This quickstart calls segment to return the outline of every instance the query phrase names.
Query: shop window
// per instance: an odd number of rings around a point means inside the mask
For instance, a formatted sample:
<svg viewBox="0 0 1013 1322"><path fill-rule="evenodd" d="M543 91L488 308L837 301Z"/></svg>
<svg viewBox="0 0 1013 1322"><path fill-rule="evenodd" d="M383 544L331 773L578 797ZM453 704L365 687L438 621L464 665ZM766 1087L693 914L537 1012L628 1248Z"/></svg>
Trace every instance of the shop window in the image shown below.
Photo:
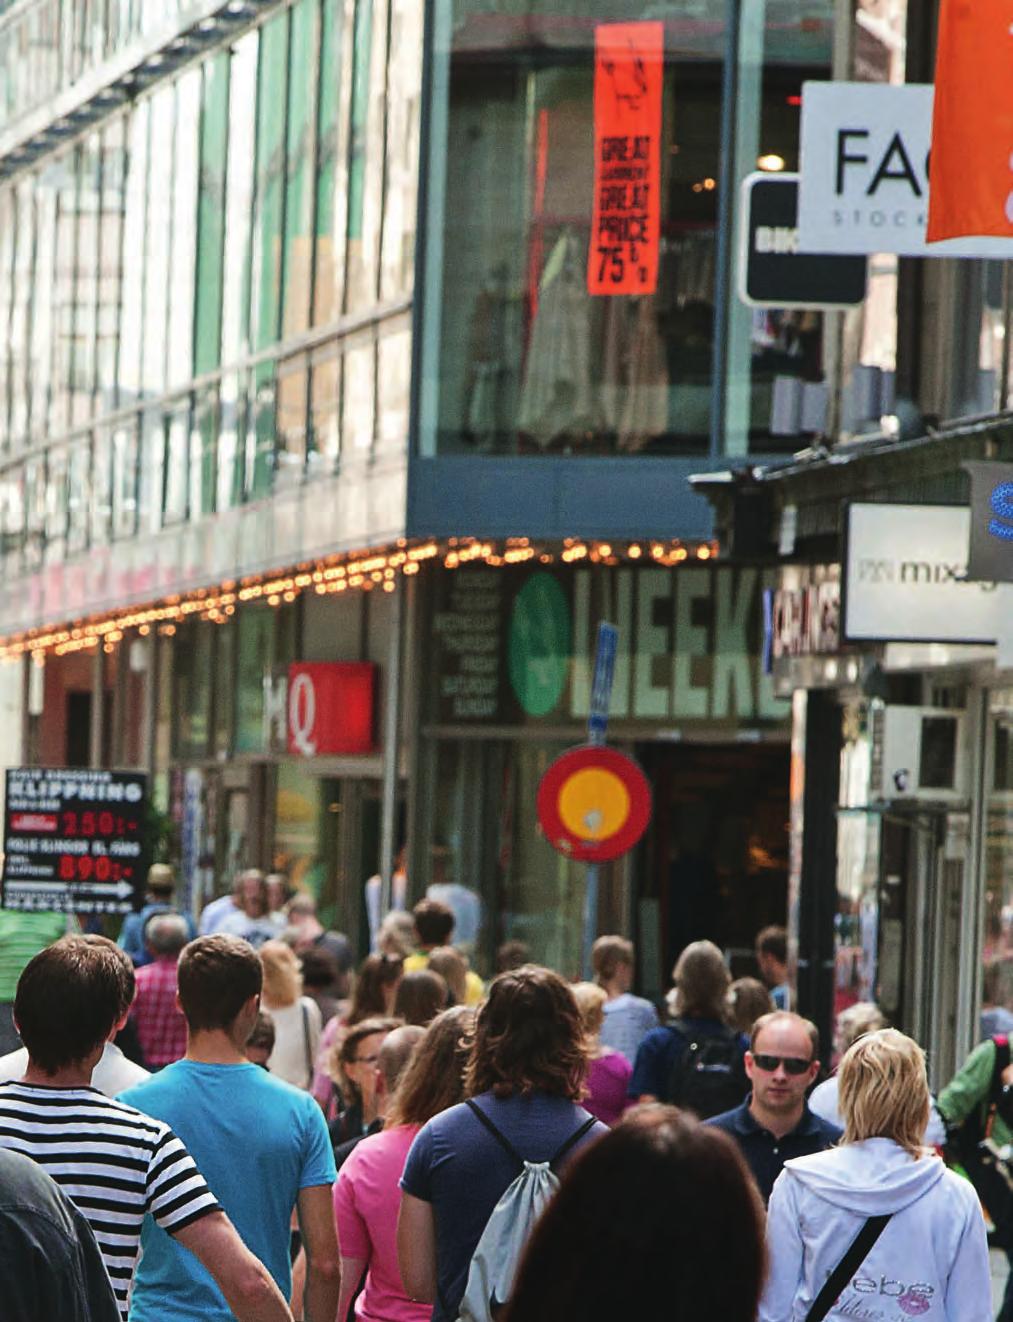
<svg viewBox="0 0 1013 1322"><path fill-rule="evenodd" d="M386 179L382 241L380 298L385 302L411 293L413 288L416 221L424 7L413 0L390 0L390 44L387 77Z"/></svg>
<svg viewBox="0 0 1013 1322"><path fill-rule="evenodd" d="M119 397L124 402L138 400L141 395L141 359L143 344L143 304L145 280L145 253L147 222L147 185L150 100L142 100L133 110L129 118L123 232L123 275L121 321L122 334L118 352L118 377Z"/></svg>
<svg viewBox="0 0 1013 1322"><path fill-rule="evenodd" d="M112 533L114 540L134 536L137 530L139 465L138 440L138 422L135 417L115 426L113 430L113 486Z"/></svg>
<svg viewBox="0 0 1013 1322"><path fill-rule="evenodd" d="M21 571L21 555L24 543L25 529L25 473L23 467L14 466L4 470L0 480L0 555L5 572L12 575Z"/></svg>
<svg viewBox="0 0 1013 1322"><path fill-rule="evenodd" d="M377 373L382 386L377 395L377 447L404 450L407 442L409 422L411 361L411 329L405 317L397 324L388 324L380 329L377 350Z"/></svg>
<svg viewBox="0 0 1013 1322"><path fill-rule="evenodd" d="M191 620L180 626L173 640L173 689L176 718L176 756L181 759L202 758L208 754L214 662L213 653L215 626L207 622Z"/></svg>
<svg viewBox="0 0 1013 1322"><path fill-rule="evenodd" d="M101 224L101 135L95 132L87 138L77 156L78 168L74 333L71 372L72 394L71 421L77 424L90 418L94 410L96 375L99 272L99 239Z"/></svg>
<svg viewBox="0 0 1013 1322"><path fill-rule="evenodd" d="M187 498L191 412L189 397L175 404L166 416L163 500L162 499L163 520L166 525L177 523L185 519L187 514Z"/></svg>
<svg viewBox="0 0 1013 1322"><path fill-rule="evenodd" d="M142 349L142 396L149 398L160 395L165 390L169 297L171 278L173 172L175 164L173 145L176 102L175 87L169 84L151 97L145 232L145 270Z"/></svg>
<svg viewBox="0 0 1013 1322"><path fill-rule="evenodd" d="M340 432L340 403L342 359L336 344L331 343L313 352L310 400L310 451L309 462L313 471L320 473L332 472L336 466L341 449Z"/></svg>
<svg viewBox="0 0 1013 1322"><path fill-rule="evenodd" d="M55 447L49 450L47 459L46 506L45 531L46 558L49 564L64 558L66 548L68 481L68 456L66 447Z"/></svg>
<svg viewBox="0 0 1013 1322"><path fill-rule="evenodd" d="M225 207L225 244L223 266L222 315L222 363L232 366L249 348L250 227L253 204L256 120L249 110L256 102L258 56L260 33L255 31L240 39L232 51L229 82L229 115Z"/></svg>
<svg viewBox="0 0 1013 1322"><path fill-rule="evenodd" d="M221 392L221 407L217 456L217 510L228 510L242 501L244 487L243 467L246 403L247 399L245 387L247 376L239 373L227 373L222 377Z"/></svg>
<svg viewBox="0 0 1013 1322"><path fill-rule="evenodd" d="M716 321L735 298L733 276L725 290L716 288L721 177L722 18L684 1L663 8L631 2L582 8L563 0L514 7L488 0L436 5L429 209L422 350L421 444L424 454L629 455L702 452L711 444L718 385L754 447L769 438L774 375L808 379L819 376L819 320L785 314L756 315L738 306L732 326ZM603 257L592 240L595 115L595 29L600 22L655 20L663 20L664 64L661 90L659 224L656 285L646 293L594 294ZM805 78L828 76L833 7L827 0L790 19L761 5L748 22L766 36L743 85L738 116L758 138L747 168L763 153L789 170L798 163L798 94ZM714 382L715 344L724 335L735 362L728 382Z"/></svg>
<svg viewBox="0 0 1013 1322"><path fill-rule="evenodd" d="M56 435L69 428L71 415L72 369L75 327L77 175L76 163L80 148L74 148L54 161L53 186L56 196L56 240L53 317L54 335L52 350L52 399L49 426Z"/></svg>
<svg viewBox="0 0 1013 1322"><path fill-rule="evenodd" d="M13 288L10 327L10 434L15 442L24 442L28 427L31 294L34 277L34 214L33 179L30 175L16 188L15 197L16 234L13 270Z"/></svg>
<svg viewBox="0 0 1013 1322"><path fill-rule="evenodd" d="M69 555L73 555L87 549L89 532L90 497L92 480L91 462L92 458L92 446L91 437L86 435L77 438L71 447L69 460L67 547Z"/></svg>
<svg viewBox="0 0 1013 1322"><path fill-rule="evenodd" d="M344 352L342 411L342 425L343 450L347 456L367 454L372 447L375 426L376 380L376 347L374 337L370 334L355 337L349 340Z"/></svg>
<svg viewBox="0 0 1013 1322"><path fill-rule="evenodd" d="M5 450L10 450L11 440L9 425L9 400L8 385L10 378L10 337L9 333L12 295L12 272L16 227L14 220L15 196L12 187L0 189L0 445Z"/></svg>
<svg viewBox="0 0 1013 1322"><path fill-rule="evenodd" d="M174 154L172 193L172 247L171 251L167 340L167 385L171 388L192 379L194 365L194 302L197 234L198 174L200 159L199 136L201 101L201 71L195 67L181 76L176 83Z"/></svg>
<svg viewBox="0 0 1013 1322"><path fill-rule="evenodd" d="M341 0L323 0L321 7L319 93L317 104L316 237L312 320L315 325L324 325L334 320L341 311L343 292L344 236L334 220L341 212L340 201L335 192L345 173L338 170L339 124L342 67L341 46L343 7Z"/></svg>
<svg viewBox="0 0 1013 1322"><path fill-rule="evenodd" d="M109 427L99 426L94 433L91 452L91 492L90 544L94 546L105 546L110 540L112 505L112 437Z"/></svg>
<svg viewBox="0 0 1013 1322"><path fill-rule="evenodd" d="M226 215L226 168L229 121L229 52L221 51L203 65L202 102L200 133L200 188L198 200L195 280L194 347L194 370L197 376L212 370L219 365L222 329L223 268Z"/></svg>
<svg viewBox="0 0 1013 1322"><path fill-rule="evenodd" d="M236 652L236 627L233 620L215 627L215 660L213 678L213 721L212 752L215 757L227 758L232 746L232 737L234 706Z"/></svg>
<svg viewBox="0 0 1013 1322"><path fill-rule="evenodd" d="M190 490L189 495L190 518L195 519L214 512L217 466L218 404L218 391L213 387L208 387L196 392L191 435L189 475Z"/></svg>
<svg viewBox="0 0 1013 1322"><path fill-rule="evenodd" d="M96 337L96 369L97 409L100 414L115 408L118 402L117 372L122 295L123 245L126 178L126 119L121 117L113 121L102 131L99 242Z"/></svg>
<svg viewBox="0 0 1013 1322"><path fill-rule="evenodd" d="M53 354L54 323L53 319L57 221L57 193L43 173L35 177L33 183L35 198L35 235L36 253L34 287L32 297L31 355L30 379L31 399L30 403L31 431L34 437L45 438L48 424Z"/></svg>
<svg viewBox="0 0 1013 1322"><path fill-rule="evenodd" d="M307 453L308 390L309 378L307 355L300 355L280 364L278 376L276 483L278 487L290 486L302 479Z"/></svg>
<svg viewBox="0 0 1013 1322"><path fill-rule="evenodd" d="M163 476L165 456L165 418L160 408L150 408L143 413L141 419L141 454L139 462L139 506L138 515L139 527L142 532L155 532L161 527L163 510Z"/></svg>
<svg viewBox="0 0 1013 1322"><path fill-rule="evenodd" d="M255 352L272 344L278 339L281 280L281 254L286 152L285 126L288 78L289 16L286 11L269 20L262 30L259 57L257 102L256 171L252 249L251 316L251 345Z"/></svg>
<svg viewBox="0 0 1013 1322"><path fill-rule="evenodd" d="M241 607L237 615L238 632L235 705L235 751L239 753L263 751L265 745L264 714L264 681L271 663L275 613L268 605L255 604Z"/></svg>
<svg viewBox="0 0 1013 1322"><path fill-rule="evenodd" d="M277 363L271 362L258 364L251 372L252 394L246 416L245 462L246 466L246 496L251 499L259 499L269 494L273 483L276 461L277 397Z"/></svg>
<svg viewBox="0 0 1013 1322"><path fill-rule="evenodd" d="M984 930L982 940L983 973L981 1022L976 1027L975 1038L1013 1031L1013 689L995 691L991 698L991 792L987 795L984 850Z"/></svg>
<svg viewBox="0 0 1013 1322"><path fill-rule="evenodd" d="M283 261L282 265L283 337L287 338L306 329L310 323L314 224L315 186L314 174L316 117L314 113L316 89L314 54L318 43L318 0L298 0L292 10L289 67Z"/></svg>

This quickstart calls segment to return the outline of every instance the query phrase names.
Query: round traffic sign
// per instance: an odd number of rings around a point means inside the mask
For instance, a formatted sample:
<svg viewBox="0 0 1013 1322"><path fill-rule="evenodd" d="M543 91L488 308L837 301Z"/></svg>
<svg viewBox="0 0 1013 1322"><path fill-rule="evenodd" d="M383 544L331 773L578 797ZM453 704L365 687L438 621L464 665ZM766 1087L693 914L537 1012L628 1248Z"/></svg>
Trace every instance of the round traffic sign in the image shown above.
<svg viewBox="0 0 1013 1322"><path fill-rule="evenodd" d="M558 852L579 861L600 862L615 858L631 849L641 838L650 818L651 798L649 785L638 764L626 755L604 746L584 745L567 751L553 761L542 778L537 793L538 818L547 839Z"/></svg>

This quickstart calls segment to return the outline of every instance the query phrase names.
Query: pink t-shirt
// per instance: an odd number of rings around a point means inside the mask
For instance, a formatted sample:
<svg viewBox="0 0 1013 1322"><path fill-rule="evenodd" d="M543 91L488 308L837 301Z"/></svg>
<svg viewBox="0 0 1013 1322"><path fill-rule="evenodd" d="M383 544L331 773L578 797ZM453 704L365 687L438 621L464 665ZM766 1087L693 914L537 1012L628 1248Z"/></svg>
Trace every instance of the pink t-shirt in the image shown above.
<svg viewBox="0 0 1013 1322"><path fill-rule="evenodd" d="M623 1054L605 1047L604 1054L589 1061L587 1076L588 1097L583 1101L584 1108L608 1126L615 1125L631 1102L627 1094L629 1081L632 1074L632 1066Z"/></svg>
<svg viewBox="0 0 1013 1322"><path fill-rule="evenodd" d="M333 1191L340 1254L344 1258L364 1259L369 1265L364 1289L355 1304L355 1316L363 1322L430 1322L433 1306L410 1301L406 1296L397 1261L396 1232L401 1196L399 1184L409 1149L420 1126L407 1125L380 1132L361 1141L343 1164Z"/></svg>

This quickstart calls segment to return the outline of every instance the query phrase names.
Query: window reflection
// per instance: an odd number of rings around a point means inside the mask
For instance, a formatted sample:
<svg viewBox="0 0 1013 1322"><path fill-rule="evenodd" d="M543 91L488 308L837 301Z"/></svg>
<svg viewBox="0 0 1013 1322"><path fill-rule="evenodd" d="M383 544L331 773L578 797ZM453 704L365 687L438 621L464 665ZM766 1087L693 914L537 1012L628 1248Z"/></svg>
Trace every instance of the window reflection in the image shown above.
<svg viewBox="0 0 1013 1322"><path fill-rule="evenodd" d="M53 152L0 189L0 454L12 456L30 440L51 448L10 479L0 470L4 545L21 548L27 567L232 507L313 473L333 472L345 436L353 452L367 455L375 442L403 449L408 427L410 329L406 318L307 348L285 343L310 329L409 295L413 276L422 25L422 8L408 0L297 0L262 26L162 80L70 147ZM164 5L105 4L73 0L73 23L50 30L18 73L44 69L45 49L86 69L97 53L160 25ZM5 50L0 32L0 121L3 115Z"/></svg>

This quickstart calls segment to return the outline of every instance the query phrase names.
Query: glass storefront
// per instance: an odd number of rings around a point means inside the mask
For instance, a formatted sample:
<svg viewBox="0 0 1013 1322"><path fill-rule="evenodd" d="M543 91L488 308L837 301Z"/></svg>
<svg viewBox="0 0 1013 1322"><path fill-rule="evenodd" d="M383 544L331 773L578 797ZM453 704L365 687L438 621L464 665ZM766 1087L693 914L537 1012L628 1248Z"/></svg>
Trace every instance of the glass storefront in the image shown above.
<svg viewBox="0 0 1013 1322"><path fill-rule="evenodd" d="M296 0L256 28L160 83L80 139L0 187L0 556L8 578L116 542L205 518L308 478L336 472L339 461L369 462L381 450L404 452L407 441L421 70L420 7L393 0ZM353 337L341 322L355 316Z"/></svg>
<svg viewBox="0 0 1013 1322"><path fill-rule="evenodd" d="M801 5L769 0L745 21L740 70L729 72L724 61L729 43L720 8L689 0L661 7L630 0L599 0L590 7L567 0L538 0L521 8L494 0L441 0L433 6L427 241L422 348L421 450L424 454L603 455L693 454L707 451L715 421L715 396L726 395L727 427L743 435L733 448L770 449L774 382L779 375L816 382L821 376L822 318L815 314L747 309L733 297L734 264L719 246L723 199L759 162L776 171L797 169L800 94L803 80L829 76L832 4L820 0ZM610 205L604 184L596 197L594 135L607 132L614 101L636 102L643 92L634 69L631 90L596 79L596 40L615 22L661 31L658 198L641 197L645 216L656 206L658 234L644 248L658 272L652 290L606 295L594 291L612 259L593 230L595 207ZM737 126L722 123L722 94L733 72L739 87ZM727 379L714 383L722 336L728 341ZM739 144L731 177L722 163L733 137Z"/></svg>
<svg viewBox="0 0 1013 1322"><path fill-rule="evenodd" d="M608 740L639 758L658 797L654 823L637 854L601 868L599 918L600 930L641 930L651 988L663 987L673 945L703 934L737 947L748 945L745 928L783 919L786 870L787 760L785 745L788 705L776 699L762 664L761 572L756 569L693 563L679 567L603 565L499 568L466 565L433 578L428 608L432 677L421 696L425 704L412 893L422 894L431 885L455 888L447 897L475 920L474 963L485 974L501 941L524 940L533 957L575 976L580 973L586 868L555 853L537 826L536 787L553 758L586 737L595 632L600 618L619 626ZM693 862L701 848L717 861L708 881ZM711 921L724 903L737 914L718 930ZM707 887L722 902L705 904Z"/></svg>

